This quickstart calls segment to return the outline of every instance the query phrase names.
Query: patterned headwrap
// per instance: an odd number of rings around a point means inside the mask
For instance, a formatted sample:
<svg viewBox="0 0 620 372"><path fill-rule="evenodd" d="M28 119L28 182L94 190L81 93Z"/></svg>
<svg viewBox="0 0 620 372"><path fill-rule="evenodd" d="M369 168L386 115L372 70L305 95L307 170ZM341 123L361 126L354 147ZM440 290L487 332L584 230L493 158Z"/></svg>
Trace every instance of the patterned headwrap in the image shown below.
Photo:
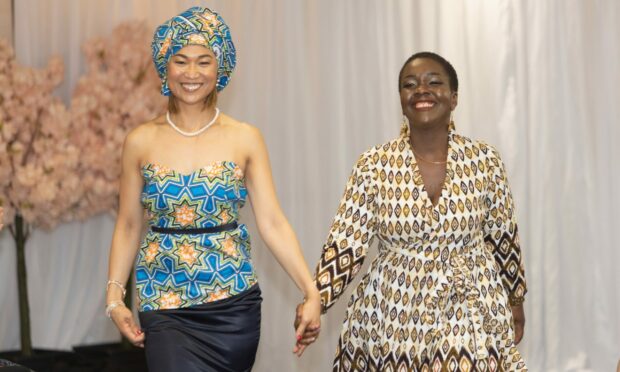
<svg viewBox="0 0 620 372"><path fill-rule="evenodd" d="M169 59L187 45L202 45L212 50L218 60L218 67L216 88L219 92L227 85L236 64L236 54L234 45L231 38L229 28L220 15L204 7L192 7L162 24L155 30L152 47L153 60L162 83L161 93L165 96L169 96L170 92L167 82L167 66Z"/></svg>

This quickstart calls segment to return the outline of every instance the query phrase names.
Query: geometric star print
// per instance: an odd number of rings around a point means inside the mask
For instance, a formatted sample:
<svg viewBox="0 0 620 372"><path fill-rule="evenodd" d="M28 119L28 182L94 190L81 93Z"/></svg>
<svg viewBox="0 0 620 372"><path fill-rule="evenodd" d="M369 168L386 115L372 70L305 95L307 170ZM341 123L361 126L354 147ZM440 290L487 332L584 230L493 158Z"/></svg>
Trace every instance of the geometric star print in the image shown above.
<svg viewBox="0 0 620 372"><path fill-rule="evenodd" d="M179 257L179 261L186 264L191 267L197 262L198 257L200 253L196 248L196 243L192 243L188 241L182 241L177 247L175 254Z"/></svg>
<svg viewBox="0 0 620 372"><path fill-rule="evenodd" d="M174 217L175 223L183 227L189 226L193 225L197 217L197 206L195 205L190 206L187 201L183 201L182 203L174 206L174 210L171 215Z"/></svg>
<svg viewBox="0 0 620 372"><path fill-rule="evenodd" d="M148 263L152 263L157 255L159 251L160 247L160 245L158 241L152 241L148 243L148 247L146 251L145 261Z"/></svg>
<svg viewBox="0 0 620 372"><path fill-rule="evenodd" d="M149 229L140 247L136 267L136 281L141 311L191 306L230 297L244 292L258 282L250 258L250 238L246 226L240 223L237 228L216 233L196 234L172 234L158 233ZM176 229L186 227L211 227L239 220L239 212L245 203L247 195L241 168L232 161L216 161L194 171L183 173L153 164L142 166L144 185L141 200L146 211L149 225Z"/></svg>
<svg viewBox="0 0 620 372"><path fill-rule="evenodd" d="M159 300L160 309L174 309L179 307L181 303L181 299L179 295L177 293L173 292L168 292L162 294Z"/></svg>

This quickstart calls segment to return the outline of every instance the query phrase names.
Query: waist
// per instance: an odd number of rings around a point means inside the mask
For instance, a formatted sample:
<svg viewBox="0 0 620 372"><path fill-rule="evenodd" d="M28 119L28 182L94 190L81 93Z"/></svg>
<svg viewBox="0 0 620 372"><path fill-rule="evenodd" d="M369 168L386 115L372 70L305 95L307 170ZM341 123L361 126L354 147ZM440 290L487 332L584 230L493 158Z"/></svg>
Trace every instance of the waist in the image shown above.
<svg viewBox="0 0 620 372"><path fill-rule="evenodd" d="M236 229L239 225L236 221L226 224L208 227L190 228L176 228L166 227L152 226L151 229L153 232L165 234L183 234L187 235L196 234L210 234L222 232Z"/></svg>
<svg viewBox="0 0 620 372"><path fill-rule="evenodd" d="M384 250L388 253L393 253L410 257L422 261L435 261L433 260L445 261L455 256L476 256L485 254L484 241L481 235L476 236L471 239L467 239L459 244L447 244L444 246L435 246L427 241L423 241L418 244L404 245L393 245L385 244L379 248Z"/></svg>

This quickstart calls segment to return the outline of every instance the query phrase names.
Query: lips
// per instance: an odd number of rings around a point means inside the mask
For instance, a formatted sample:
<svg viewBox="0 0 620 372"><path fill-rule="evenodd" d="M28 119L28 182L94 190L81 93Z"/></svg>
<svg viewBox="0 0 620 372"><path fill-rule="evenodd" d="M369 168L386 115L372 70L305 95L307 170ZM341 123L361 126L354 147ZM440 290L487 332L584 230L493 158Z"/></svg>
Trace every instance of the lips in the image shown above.
<svg viewBox="0 0 620 372"><path fill-rule="evenodd" d="M417 110L429 110L433 108L436 104L435 102L431 101L418 101L414 103L414 108Z"/></svg>
<svg viewBox="0 0 620 372"><path fill-rule="evenodd" d="M181 87L185 90L189 92L193 92L199 89L202 85L202 83L181 83Z"/></svg>

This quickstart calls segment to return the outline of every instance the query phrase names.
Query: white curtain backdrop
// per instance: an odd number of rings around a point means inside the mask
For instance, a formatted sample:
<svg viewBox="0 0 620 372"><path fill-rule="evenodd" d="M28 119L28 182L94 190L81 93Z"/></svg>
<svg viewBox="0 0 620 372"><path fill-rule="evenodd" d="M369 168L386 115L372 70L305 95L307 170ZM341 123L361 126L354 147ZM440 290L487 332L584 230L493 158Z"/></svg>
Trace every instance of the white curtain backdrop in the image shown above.
<svg viewBox="0 0 620 372"><path fill-rule="evenodd" d="M438 51L455 65L461 84L455 119L458 132L497 145L506 162L517 206L529 291L525 304L527 321L525 339L519 347L532 371L612 371L620 357L620 254L614 233L620 231L618 186L619 180L620 101L617 92L620 82L620 4L617 0L374 1L370 0L222 0L218 1L124 0L15 0L15 49L20 62L41 68L52 54L61 54L66 64L65 82L57 93L67 100L85 65L79 46L87 39L108 34L120 21L143 18L153 26L192 5L206 5L218 11L230 25L240 60L231 85L221 95L222 110L261 129L268 143L278 194L285 211L299 238L310 266L314 268L349 172L359 153L398 134L401 117L396 79L401 65L410 54L424 50ZM60 348L119 339L118 333L103 314L108 249L113 227L112 217L102 216L83 223L67 224L50 233L36 231L28 243L27 252L33 340L36 347ZM291 322L300 293L270 254L253 227L253 253L264 297L262 335L255 371L329 371L351 288L323 319L322 336L299 361L291 352L294 340ZM14 246L7 231L0 234L0 350L18 348L19 339ZM250 226L255 226L249 208L243 217Z"/></svg>

